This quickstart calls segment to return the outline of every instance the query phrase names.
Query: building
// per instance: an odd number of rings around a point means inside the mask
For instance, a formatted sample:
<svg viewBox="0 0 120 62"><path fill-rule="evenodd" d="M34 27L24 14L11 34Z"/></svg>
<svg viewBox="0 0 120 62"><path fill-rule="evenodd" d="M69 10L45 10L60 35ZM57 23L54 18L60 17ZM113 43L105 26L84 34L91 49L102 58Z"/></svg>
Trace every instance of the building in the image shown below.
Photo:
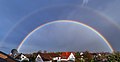
<svg viewBox="0 0 120 62"><path fill-rule="evenodd" d="M35 58L36 62L40 61L43 62L41 61L46 62L52 62L53 61L54 62L62 60L61 59L60 55L56 53L39 53L36 58L36 60Z"/></svg>
<svg viewBox="0 0 120 62"><path fill-rule="evenodd" d="M40 57L39 53L35 60L35 62L44 62L41 56Z"/></svg>
<svg viewBox="0 0 120 62"><path fill-rule="evenodd" d="M10 56L0 51L0 62L20 62L16 60Z"/></svg>
<svg viewBox="0 0 120 62"><path fill-rule="evenodd" d="M74 53L70 52L62 52L61 57L61 61L69 61L74 62L75 60L75 58Z"/></svg>
<svg viewBox="0 0 120 62"><path fill-rule="evenodd" d="M40 54L38 54L35 60L37 62L52 62L52 58L50 57L51 56L45 53L44 54L42 53Z"/></svg>
<svg viewBox="0 0 120 62"><path fill-rule="evenodd" d="M20 53L21 54L16 55L14 58L19 61L29 61L29 60L24 54Z"/></svg>

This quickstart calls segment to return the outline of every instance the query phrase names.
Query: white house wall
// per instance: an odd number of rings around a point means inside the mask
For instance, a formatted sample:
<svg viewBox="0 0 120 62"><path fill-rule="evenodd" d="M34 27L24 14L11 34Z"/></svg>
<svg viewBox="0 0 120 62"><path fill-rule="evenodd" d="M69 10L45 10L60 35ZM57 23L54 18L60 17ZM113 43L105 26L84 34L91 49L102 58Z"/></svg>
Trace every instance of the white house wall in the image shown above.
<svg viewBox="0 0 120 62"><path fill-rule="evenodd" d="M75 57L73 53L71 53L67 60L71 60L75 61Z"/></svg>

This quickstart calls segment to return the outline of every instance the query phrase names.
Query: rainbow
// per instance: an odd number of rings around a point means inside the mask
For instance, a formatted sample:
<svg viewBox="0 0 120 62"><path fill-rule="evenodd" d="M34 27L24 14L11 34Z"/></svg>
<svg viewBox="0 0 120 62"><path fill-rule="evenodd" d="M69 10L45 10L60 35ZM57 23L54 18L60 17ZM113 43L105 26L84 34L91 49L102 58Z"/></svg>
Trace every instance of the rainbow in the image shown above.
<svg viewBox="0 0 120 62"><path fill-rule="evenodd" d="M4 41L6 41L6 40L10 35L10 33L14 31L14 29L18 28L16 27L18 26L25 21L27 20L24 20L28 18L33 15L34 15L39 12L47 9L54 8L55 7L55 8L60 6L49 6L51 7L47 6L47 7L41 8L38 9L26 15L22 18L19 20L17 21L20 21L16 23L8 32L2 40L0 44L0 46L3 46ZM109 22L114 26L120 30L120 25L113 20L112 17L108 16L107 14L101 13L101 12L91 8L80 6L79 5L74 7L79 8L83 8L87 10L92 11L96 14L104 18L104 20L105 18L107 22ZM64 6L65 7L67 5L61 5L60 7ZM71 6L72 8L72 5L68 5ZM83 0L83 1L84 1L85 0Z"/></svg>
<svg viewBox="0 0 120 62"><path fill-rule="evenodd" d="M69 20L59 20L57 21L49 22L45 24L41 25L29 33L23 40L19 45L17 49L19 51L24 42L26 41L29 36L30 36L36 31L44 26L48 25L52 23L61 22L70 22L74 23L79 24L91 30L96 33L99 37L103 39L108 46L112 53L114 50L110 44L103 35L98 32L98 31L91 27L83 23L75 21Z"/></svg>

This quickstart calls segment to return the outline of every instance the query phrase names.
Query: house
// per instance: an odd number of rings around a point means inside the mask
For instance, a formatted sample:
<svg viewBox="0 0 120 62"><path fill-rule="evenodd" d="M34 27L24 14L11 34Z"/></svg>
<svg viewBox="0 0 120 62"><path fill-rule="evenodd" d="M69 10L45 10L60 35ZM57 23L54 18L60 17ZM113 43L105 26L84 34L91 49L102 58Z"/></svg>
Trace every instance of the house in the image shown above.
<svg viewBox="0 0 120 62"><path fill-rule="evenodd" d="M35 61L37 62L41 62L39 61L44 62L52 62L52 57L49 57L51 56L46 53L39 53L36 58Z"/></svg>
<svg viewBox="0 0 120 62"><path fill-rule="evenodd" d="M0 62L20 62L16 60L10 56L0 51Z"/></svg>
<svg viewBox="0 0 120 62"><path fill-rule="evenodd" d="M56 61L60 61L61 58L59 54L53 53L39 53L36 58L36 60L35 58L36 62L40 62L38 61L45 62L49 62Z"/></svg>
<svg viewBox="0 0 120 62"><path fill-rule="evenodd" d="M53 58L51 59L56 62L61 61L61 58L59 54L57 53L49 53L47 54L51 56L49 57Z"/></svg>
<svg viewBox="0 0 120 62"><path fill-rule="evenodd" d="M37 62L44 62L40 55L38 53L38 55L35 60Z"/></svg>
<svg viewBox="0 0 120 62"><path fill-rule="evenodd" d="M26 56L22 54L20 58L22 59L19 61L25 61L23 60L28 61L30 60L26 57Z"/></svg>
<svg viewBox="0 0 120 62"><path fill-rule="evenodd" d="M70 52L62 52L62 54L60 55L56 53L39 53L36 58L35 61L38 62L57 62L65 61L69 62L67 61L74 62L75 60L75 58L74 53Z"/></svg>
<svg viewBox="0 0 120 62"><path fill-rule="evenodd" d="M61 61L70 61L74 62L75 60L75 58L74 53L70 52L62 52L61 57Z"/></svg>
<svg viewBox="0 0 120 62"><path fill-rule="evenodd" d="M30 60L24 55L24 54L20 53L21 54L16 55L14 58L19 61L25 61L23 60L28 61Z"/></svg>

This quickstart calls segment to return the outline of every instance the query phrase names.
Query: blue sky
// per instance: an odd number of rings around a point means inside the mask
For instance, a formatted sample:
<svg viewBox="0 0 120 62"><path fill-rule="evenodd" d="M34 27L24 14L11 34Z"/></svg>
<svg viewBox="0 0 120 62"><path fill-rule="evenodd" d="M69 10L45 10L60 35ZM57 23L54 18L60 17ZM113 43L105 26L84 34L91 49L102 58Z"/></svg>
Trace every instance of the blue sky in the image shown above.
<svg viewBox="0 0 120 62"><path fill-rule="evenodd" d="M89 25L97 30L102 34L103 34L106 39L108 40L115 50L120 50L119 48L120 32L120 28L119 30L120 24L120 17L119 19L120 13L120 7L119 9L120 3L119 5L120 1L118 0L84 0L87 3L83 3L83 0L57 0L36 0L37 1L29 0L14 0L10 1L6 0L0 0L0 37L0 50L7 52L8 52L13 48L17 48L17 47L20 43L26 36L27 34L40 25L45 23L48 22L56 20L67 19L72 20L76 20L86 24ZM109 19L113 21L112 22L110 21L109 20ZM97 12L99 13L96 13ZM103 15L100 15L101 14ZM108 17L105 17L106 16Z"/></svg>

